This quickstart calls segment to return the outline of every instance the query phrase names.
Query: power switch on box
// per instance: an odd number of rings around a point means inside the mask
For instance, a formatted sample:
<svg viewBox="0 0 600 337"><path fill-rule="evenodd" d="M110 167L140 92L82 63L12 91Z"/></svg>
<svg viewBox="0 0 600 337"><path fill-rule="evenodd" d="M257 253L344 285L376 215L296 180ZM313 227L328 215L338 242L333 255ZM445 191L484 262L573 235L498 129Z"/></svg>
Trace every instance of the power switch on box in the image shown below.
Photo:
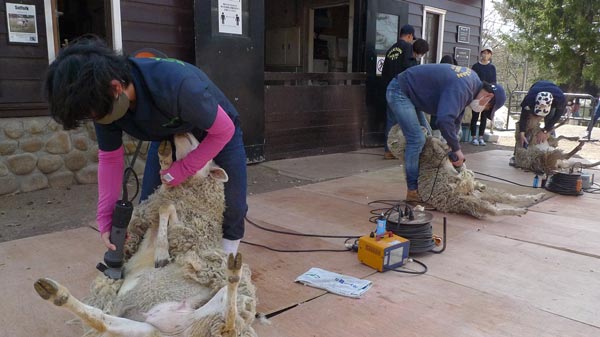
<svg viewBox="0 0 600 337"><path fill-rule="evenodd" d="M381 272L386 270L398 268L404 264L408 258L410 241L404 238L388 232L385 236L380 238L367 235L359 238L358 247L358 258L360 262L373 268Z"/></svg>

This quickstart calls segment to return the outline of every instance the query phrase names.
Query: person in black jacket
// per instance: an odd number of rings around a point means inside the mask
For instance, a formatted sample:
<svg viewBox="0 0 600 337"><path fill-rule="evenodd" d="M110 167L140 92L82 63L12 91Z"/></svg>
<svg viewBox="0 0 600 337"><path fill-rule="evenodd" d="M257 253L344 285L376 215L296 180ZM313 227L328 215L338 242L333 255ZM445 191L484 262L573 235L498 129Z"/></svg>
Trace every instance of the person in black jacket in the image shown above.
<svg viewBox="0 0 600 337"><path fill-rule="evenodd" d="M481 80L493 84L497 83L496 69L491 60L492 54L492 48L486 47L480 52L480 60L472 66L472 70L477 73ZM493 118L489 112L490 111L477 112L473 111L470 123L470 130L472 138L471 144L478 146L477 145L485 146L486 144L483 137L485 132L487 122L487 118ZM476 129L478 119L480 123L479 128L478 136L477 138Z"/></svg>
<svg viewBox="0 0 600 337"><path fill-rule="evenodd" d="M424 39L415 39L414 34L414 27L407 24L402 27L400 31L400 38L386 53L382 71L383 89L385 90L392 79L397 75L407 69L418 64L418 60L429 50L429 45ZM385 148L384 159L394 159L394 157L387 147L387 136L394 123L391 117L389 109L386 104L386 109L385 144Z"/></svg>
<svg viewBox="0 0 600 337"><path fill-rule="evenodd" d="M545 142L548 138L548 133L552 132L555 125L565 113L567 104L566 98L562 90L555 84L549 81L542 81L535 82L531 87L521 103L521 114L519 120L519 135L515 147L515 152L517 147L527 147L530 143L537 144ZM544 120L544 126L541 132L537 133L536 137L530 140L526 136L527 126L531 118L538 121ZM509 161L509 166L515 166L515 159L513 154Z"/></svg>

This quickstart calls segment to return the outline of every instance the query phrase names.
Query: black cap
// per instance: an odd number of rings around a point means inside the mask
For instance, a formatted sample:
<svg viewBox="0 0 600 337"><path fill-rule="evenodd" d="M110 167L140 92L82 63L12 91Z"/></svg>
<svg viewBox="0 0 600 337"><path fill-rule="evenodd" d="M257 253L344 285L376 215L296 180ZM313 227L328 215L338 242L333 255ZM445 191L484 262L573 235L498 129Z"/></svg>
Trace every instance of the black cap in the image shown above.
<svg viewBox="0 0 600 337"><path fill-rule="evenodd" d="M403 35L405 35L412 34L414 38L415 31L413 26L408 24L407 24L403 26L402 25L400 32L401 37Z"/></svg>

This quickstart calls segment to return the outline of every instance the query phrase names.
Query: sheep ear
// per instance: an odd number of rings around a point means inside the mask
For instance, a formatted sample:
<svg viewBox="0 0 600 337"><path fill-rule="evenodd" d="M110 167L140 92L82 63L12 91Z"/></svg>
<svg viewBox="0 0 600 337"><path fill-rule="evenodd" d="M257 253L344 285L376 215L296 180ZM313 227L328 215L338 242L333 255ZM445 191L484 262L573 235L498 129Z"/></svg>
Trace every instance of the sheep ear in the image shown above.
<svg viewBox="0 0 600 337"><path fill-rule="evenodd" d="M222 168L218 167L212 167L210 170L209 176L214 179L223 183L228 181L228 176L226 172Z"/></svg>

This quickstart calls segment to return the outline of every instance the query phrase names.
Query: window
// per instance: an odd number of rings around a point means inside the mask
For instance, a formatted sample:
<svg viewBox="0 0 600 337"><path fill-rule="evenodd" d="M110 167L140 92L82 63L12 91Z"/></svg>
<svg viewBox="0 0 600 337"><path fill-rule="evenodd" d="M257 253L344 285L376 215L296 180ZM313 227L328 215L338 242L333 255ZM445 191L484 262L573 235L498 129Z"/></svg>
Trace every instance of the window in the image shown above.
<svg viewBox="0 0 600 337"><path fill-rule="evenodd" d="M389 14L380 13L377 15L376 28L376 50L382 50L387 51L392 45L398 41L398 16Z"/></svg>
<svg viewBox="0 0 600 337"><path fill-rule="evenodd" d="M47 37L48 57L49 63L54 60L59 50L71 40L85 33L91 33L99 36L104 39L116 50L122 50L120 11L120 0L92 0L88 1L70 0L44 0Z"/></svg>

